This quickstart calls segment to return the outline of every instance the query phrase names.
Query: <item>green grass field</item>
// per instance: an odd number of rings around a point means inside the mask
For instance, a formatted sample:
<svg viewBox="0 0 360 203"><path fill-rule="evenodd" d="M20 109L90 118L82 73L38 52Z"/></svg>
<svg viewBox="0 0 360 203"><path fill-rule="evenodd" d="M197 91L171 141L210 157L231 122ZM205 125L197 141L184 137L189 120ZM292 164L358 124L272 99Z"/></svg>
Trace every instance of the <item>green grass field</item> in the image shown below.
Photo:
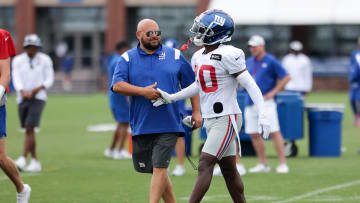
<svg viewBox="0 0 360 203"><path fill-rule="evenodd" d="M36 203L106 203L110 202L125 203L141 203L148 202L150 175L136 173L133 168L131 160L112 160L104 158L103 151L110 144L111 132L101 133L86 132L87 126L102 123L114 123L108 107L106 95L102 94L95 95L69 96L51 95L44 112L41 124L41 132L37 134L37 145L38 155L43 167L43 173L21 173L25 183L29 183L32 187L31 202ZM300 152L297 157L288 159L288 163L291 170L289 174L277 174L273 171L277 164L277 159L271 142L267 142L267 153L272 170L269 174L246 174L243 178L247 200L252 203L279 202L360 202L360 155L356 153L360 143L359 130L352 126L352 115L348 103L348 93L334 93L313 93L307 97L306 103L346 103L346 109L344 114L342 139L344 152L340 158L313 158L308 156L308 142L307 121L305 125L305 139L297 141ZM15 160L22 152L24 135L18 131L19 127L15 97L11 96L7 105L8 119L7 153ZM197 175L196 172L186 160L187 175L180 177L171 177L176 197L178 202L186 202L190 194ZM210 188L202 202L232 202L222 177L214 177ZM8 203L15 202L15 189L3 172L0 172L0 203ZM193 160L198 160L198 147L201 142L198 136L194 134L193 141ZM257 158L251 157L241 159L247 168L254 166L257 162ZM172 159L171 168L173 168L176 160Z"/></svg>

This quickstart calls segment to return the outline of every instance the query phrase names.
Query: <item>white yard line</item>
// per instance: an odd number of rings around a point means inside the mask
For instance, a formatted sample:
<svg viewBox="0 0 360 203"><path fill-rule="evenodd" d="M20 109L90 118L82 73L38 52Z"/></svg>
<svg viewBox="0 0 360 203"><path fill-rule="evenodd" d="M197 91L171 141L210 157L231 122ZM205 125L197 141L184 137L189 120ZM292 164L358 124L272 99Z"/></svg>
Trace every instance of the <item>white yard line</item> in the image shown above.
<svg viewBox="0 0 360 203"><path fill-rule="evenodd" d="M41 175L41 173L28 173L24 174L20 174L21 177L27 177ZM0 181L8 180L8 177L6 176L0 176Z"/></svg>
<svg viewBox="0 0 360 203"><path fill-rule="evenodd" d="M328 192L333 190L337 190L348 187L352 187L351 186L360 184L360 180L356 180L356 181L349 182L344 184L338 185L333 186L321 189L308 193L303 194L298 196L295 196L285 200L273 202L271 203L284 203L291 202L299 200L316 195L326 192Z"/></svg>

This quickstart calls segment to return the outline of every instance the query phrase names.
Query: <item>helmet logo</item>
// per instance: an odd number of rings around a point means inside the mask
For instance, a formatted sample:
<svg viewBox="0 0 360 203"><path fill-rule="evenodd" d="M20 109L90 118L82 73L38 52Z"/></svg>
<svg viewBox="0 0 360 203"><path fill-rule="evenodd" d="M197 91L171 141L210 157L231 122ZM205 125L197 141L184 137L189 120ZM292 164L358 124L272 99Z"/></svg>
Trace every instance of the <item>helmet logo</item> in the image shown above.
<svg viewBox="0 0 360 203"><path fill-rule="evenodd" d="M219 25L222 26L225 24L226 19L223 17L217 15L213 15L215 16L214 21L214 23Z"/></svg>

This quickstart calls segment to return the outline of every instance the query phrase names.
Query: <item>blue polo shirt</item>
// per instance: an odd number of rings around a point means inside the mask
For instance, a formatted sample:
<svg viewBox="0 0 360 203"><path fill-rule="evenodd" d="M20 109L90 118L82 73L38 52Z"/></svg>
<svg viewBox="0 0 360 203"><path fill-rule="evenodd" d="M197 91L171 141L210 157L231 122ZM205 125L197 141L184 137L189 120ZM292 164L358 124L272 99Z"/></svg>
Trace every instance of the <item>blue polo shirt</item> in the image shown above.
<svg viewBox="0 0 360 203"><path fill-rule="evenodd" d="M255 80L261 91L263 95L264 95L272 90L276 85L278 79L281 79L288 75L286 71L280 63L275 57L268 53L266 53L264 57L259 61L255 59L255 57L251 57L246 60L246 65L248 69L249 72ZM245 104L248 105L252 105L253 103L249 95L247 95Z"/></svg>
<svg viewBox="0 0 360 203"><path fill-rule="evenodd" d="M194 82L195 75L190 64L184 57L179 50L165 46L160 46L154 54L148 54L141 49L139 46L129 50L123 54L116 67L114 72L112 84L123 81L136 86L145 87L153 84L157 82L157 87L171 94L180 91L180 87L185 88ZM151 101L141 96L130 96L130 123L133 136L144 134L178 132L183 133L182 120L178 102L157 107L153 107Z"/></svg>

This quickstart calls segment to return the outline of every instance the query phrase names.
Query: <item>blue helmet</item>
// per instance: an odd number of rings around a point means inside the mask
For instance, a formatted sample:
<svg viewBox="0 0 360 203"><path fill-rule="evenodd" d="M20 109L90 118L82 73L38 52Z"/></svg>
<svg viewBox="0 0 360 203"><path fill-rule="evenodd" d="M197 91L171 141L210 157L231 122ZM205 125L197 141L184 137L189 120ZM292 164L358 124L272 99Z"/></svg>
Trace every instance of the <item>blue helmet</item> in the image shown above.
<svg viewBox="0 0 360 203"><path fill-rule="evenodd" d="M231 40L231 37L234 31L234 23L232 18L228 14L221 10L214 9L212 10L208 10L204 12L195 18L191 30L190 28L190 32L196 35L192 39L192 40L196 46L208 45L212 45L214 44L227 42Z"/></svg>

